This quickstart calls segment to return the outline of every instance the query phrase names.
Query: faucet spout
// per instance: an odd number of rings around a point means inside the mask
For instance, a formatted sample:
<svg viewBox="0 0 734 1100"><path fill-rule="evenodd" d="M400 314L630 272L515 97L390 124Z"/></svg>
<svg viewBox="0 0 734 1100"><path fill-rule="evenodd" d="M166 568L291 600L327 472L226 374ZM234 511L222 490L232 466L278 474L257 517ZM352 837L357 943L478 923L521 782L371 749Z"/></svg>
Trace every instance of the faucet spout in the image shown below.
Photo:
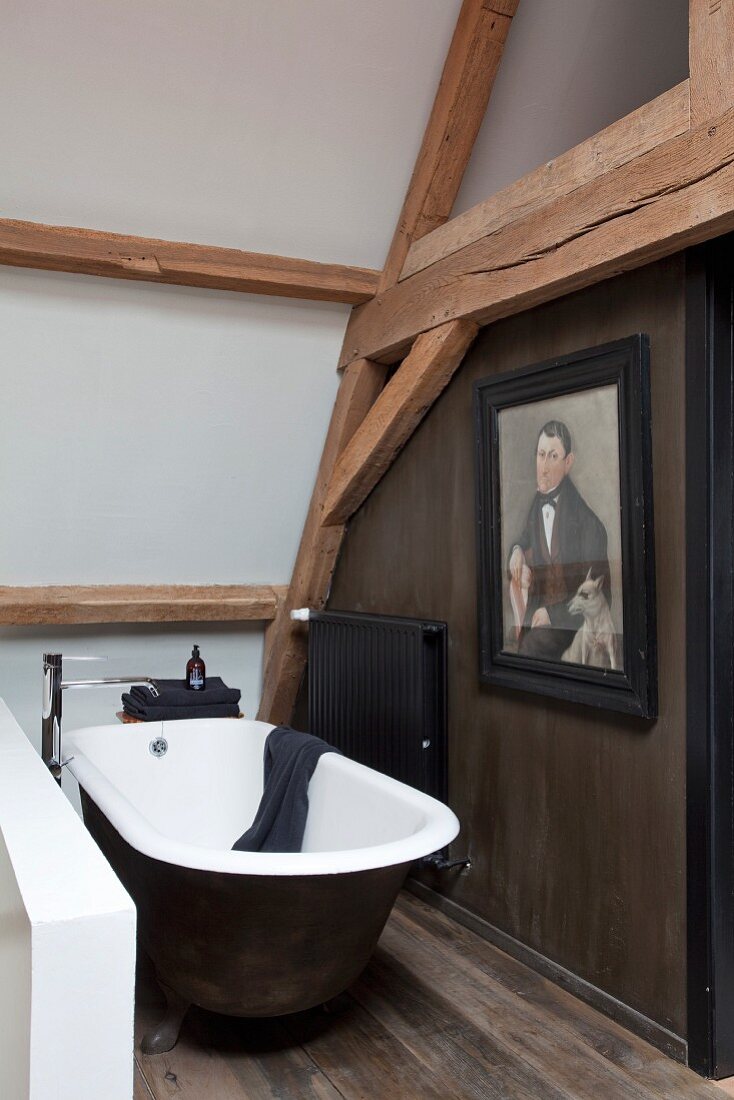
<svg viewBox="0 0 734 1100"><path fill-rule="evenodd" d="M156 680L147 676L127 676L123 677L107 677L103 678L62 681L60 686L62 690L70 688L87 687L115 684L125 684L148 683L154 688L155 695L159 694L158 693Z"/></svg>
<svg viewBox="0 0 734 1100"><path fill-rule="evenodd" d="M122 684L149 683L157 693L157 684L155 679L148 676L108 677L92 679L62 680L62 655L58 653L44 653L43 658L42 733L41 742L41 757L60 786L62 770L67 761L63 761L62 746L62 692L67 689Z"/></svg>

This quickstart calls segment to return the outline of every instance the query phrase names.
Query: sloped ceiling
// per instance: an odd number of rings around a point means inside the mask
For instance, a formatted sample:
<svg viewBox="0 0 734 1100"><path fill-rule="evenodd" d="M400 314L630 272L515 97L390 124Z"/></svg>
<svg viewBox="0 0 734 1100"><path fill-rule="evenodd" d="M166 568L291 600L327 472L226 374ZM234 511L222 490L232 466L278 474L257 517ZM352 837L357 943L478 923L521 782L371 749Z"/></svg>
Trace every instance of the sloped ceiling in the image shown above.
<svg viewBox="0 0 734 1100"><path fill-rule="evenodd" d="M101 4L96 0L2 0L5 44L0 67L0 148L10 152L0 180L0 205L4 216L378 267L384 260L460 6L459 0L134 0Z"/></svg>
<svg viewBox="0 0 734 1100"><path fill-rule="evenodd" d="M384 261L424 131L461 0L0 0L0 216L249 249L378 268ZM3 512L0 564L2 583L288 583L338 382L336 368L348 307L8 268L0 270L0 496ZM686 0L520 0L491 104L457 203L461 210L686 76ZM165 676L179 675L193 637L203 644L210 670L243 688L243 709L251 715L258 707L263 633L200 623L196 629L128 627L98 631L0 630L0 690L32 738L37 738L38 654L49 647L71 652L135 654L135 666ZM91 691L72 701L74 723L109 722L115 699ZM53 470L61 491L48 495L48 472Z"/></svg>
<svg viewBox="0 0 734 1100"><path fill-rule="evenodd" d="M1 216L221 245L375 267L382 266L421 139L461 0L128 0L101 4L96 0L2 0L4 46L0 68L0 147L5 151L0 186ZM461 211L687 76L687 0L520 0L489 111L456 206Z"/></svg>

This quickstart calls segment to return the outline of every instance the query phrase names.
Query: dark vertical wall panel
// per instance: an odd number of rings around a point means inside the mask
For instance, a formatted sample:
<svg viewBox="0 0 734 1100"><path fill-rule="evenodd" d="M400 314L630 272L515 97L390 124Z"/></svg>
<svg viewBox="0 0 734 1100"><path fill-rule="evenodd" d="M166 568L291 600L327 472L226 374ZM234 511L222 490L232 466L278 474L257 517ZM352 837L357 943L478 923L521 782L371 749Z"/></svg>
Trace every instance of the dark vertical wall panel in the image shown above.
<svg viewBox="0 0 734 1100"><path fill-rule="evenodd" d="M330 597L329 607L446 620L449 626L449 753L450 803L462 819L463 831L451 852L471 852L472 871L444 887L458 903L677 1034L686 1030L685 769L685 440L684 435L685 297L683 256L677 256L485 329L453 382L351 524ZM655 527L657 566L660 717L654 723L483 685L478 680L472 402L473 380L628 335L643 330L651 337Z"/></svg>

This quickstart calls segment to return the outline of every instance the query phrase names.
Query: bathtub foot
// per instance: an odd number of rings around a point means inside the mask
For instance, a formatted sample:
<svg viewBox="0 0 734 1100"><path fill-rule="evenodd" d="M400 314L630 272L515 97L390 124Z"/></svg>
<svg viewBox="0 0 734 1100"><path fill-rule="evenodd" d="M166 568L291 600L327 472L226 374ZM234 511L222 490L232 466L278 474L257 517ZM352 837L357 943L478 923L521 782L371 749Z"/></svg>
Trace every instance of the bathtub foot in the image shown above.
<svg viewBox="0 0 734 1100"><path fill-rule="evenodd" d="M322 1004L322 1011L328 1015L339 1016L352 1007L353 1001L346 990Z"/></svg>
<svg viewBox="0 0 734 1100"><path fill-rule="evenodd" d="M171 1050L177 1043L181 1026L185 1015L191 1003L186 1001L175 991L168 986L159 981L158 983L166 998L167 1004L166 1013L158 1025L145 1034L141 1042L141 1049L144 1054L151 1055L164 1053Z"/></svg>

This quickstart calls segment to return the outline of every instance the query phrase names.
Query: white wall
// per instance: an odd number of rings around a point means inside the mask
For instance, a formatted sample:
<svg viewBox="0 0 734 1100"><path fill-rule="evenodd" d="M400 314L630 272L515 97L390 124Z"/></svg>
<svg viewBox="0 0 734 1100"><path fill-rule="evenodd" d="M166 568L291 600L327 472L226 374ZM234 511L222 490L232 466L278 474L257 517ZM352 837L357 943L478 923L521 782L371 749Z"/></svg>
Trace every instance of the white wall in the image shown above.
<svg viewBox="0 0 734 1100"><path fill-rule="evenodd" d="M485 120L481 128L454 209L454 215L467 209L687 78L688 74L688 0L547 0L521 0L513 21Z"/></svg>
<svg viewBox="0 0 734 1100"><path fill-rule="evenodd" d="M2 215L377 267L382 265L460 5L458 0L110 0L3 0L0 78L0 148L5 152L0 190Z"/></svg>
<svg viewBox="0 0 734 1100"><path fill-rule="evenodd" d="M380 267L385 257L422 135L461 0L119 0L101 5L94 0L4 0L0 66L0 215ZM0 583L288 582L337 384L336 363L348 312L345 307L3 268L0 276ZM685 0L521 0L491 103L457 203L458 212L686 76ZM257 709L262 657L262 628L184 626L0 630L0 688L34 742L38 741L40 656L44 649L115 655L110 671L180 676L193 641L200 641L209 671L242 688L245 712ZM119 702L119 690L65 697L68 724L108 721Z"/></svg>
<svg viewBox="0 0 734 1100"><path fill-rule="evenodd" d="M0 576L5 584L78 583L284 583L288 581L337 384L335 366L347 307L298 302L0 268L0 497L4 508L0 533ZM256 713L261 676L262 626L214 628L210 625L59 631L50 628L0 631L0 689L35 743L39 732L39 654L57 646L61 652L119 654L120 661L102 672L181 676L193 641L200 642L209 672L242 689L245 712ZM68 719L78 723L112 720L120 689L65 697Z"/></svg>
<svg viewBox="0 0 734 1100"><path fill-rule="evenodd" d="M253 249L321 260L379 266L384 258L459 6L459 0L210 0L132 0L101 5L94 0L4 0L0 62L1 216ZM338 381L336 368L348 307L0 268L0 584L152 582L288 583ZM109 671L181 676L193 641L199 641L210 672L243 689L243 710L257 712L262 663L262 627L186 626L0 630L0 689L36 745L40 722L40 654L46 649L117 656ZM119 703L119 688L66 695L66 725L109 721Z"/></svg>

